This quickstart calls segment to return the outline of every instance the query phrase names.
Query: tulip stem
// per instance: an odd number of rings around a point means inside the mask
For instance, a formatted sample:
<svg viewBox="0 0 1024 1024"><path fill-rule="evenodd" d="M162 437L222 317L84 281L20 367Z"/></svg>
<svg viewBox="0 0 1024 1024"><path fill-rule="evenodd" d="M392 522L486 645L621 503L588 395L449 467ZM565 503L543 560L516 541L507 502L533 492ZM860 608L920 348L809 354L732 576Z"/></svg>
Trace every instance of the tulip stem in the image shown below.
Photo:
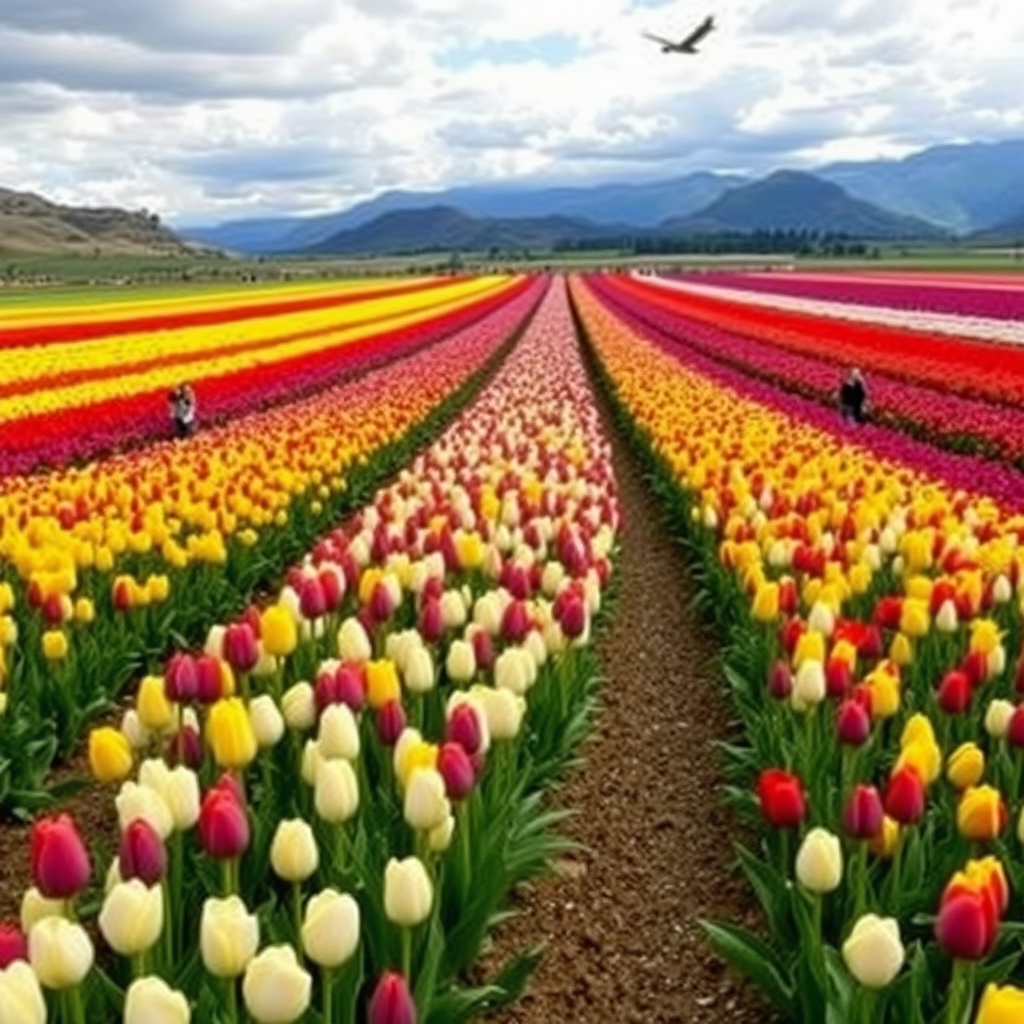
<svg viewBox="0 0 1024 1024"><path fill-rule="evenodd" d="M868 851L867 840L858 840L856 850L856 870L854 920L858 919L865 912L868 872Z"/></svg>
<svg viewBox="0 0 1024 1024"><path fill-rule="evenodd" d="M403 927L401 931L402 953L402 974L407 979L411 979L412 943L412 929L408 927Z"/></svg>
<svg viewBox="0 0 1024 1024"><path fill-rule="evenodd" d="M963 1017L963 1009L965 984L971 984L964 980L969 973L970 963L957 957L953 963L953 969L946 1015L947 1024L960 1024Z"/></svg>
<svg viewBox="0 0 1024 1024"><path fill-rule="evenodd" d="M861 1004L861 1024L875 1024L874 1011L877 993L875 989L862 987L861 988L862 995Z"/></svg>
<svg viewBox="0 0 1024 1024"><path fill-rule="evenodd" d="M302 888L300 882L293 882L292 887L293 919L295 930L295 937L296 949L301 956L302 950L302 923L303 919L302 896Z"/></svg>
<svg viewBox="0 0 1024 1024"><path fill-rule="evenodd" d="M333 1020L333 988L334 976L332 971L328 969L323 969L322 974L322 985L323 991L322 996L323 1018L324 1024L330 1024Z"/></svg>
<svg viewBox="0 0 1024 1024"><path fill-rule="evenodd" d="M238 1020L238 1010L237 983L234 977L224 979L226 991L226 1000L229 1024L237 1024Z"/></svg>
<svg viewBox="0 0 1024 1024"><path fill-rule="evenodd" d="M67 1011L67 1019L70 1024L86 1024L86 1020L82 998L81 988L78 985L66 991L66 1002L65 1007Z"/></svg>

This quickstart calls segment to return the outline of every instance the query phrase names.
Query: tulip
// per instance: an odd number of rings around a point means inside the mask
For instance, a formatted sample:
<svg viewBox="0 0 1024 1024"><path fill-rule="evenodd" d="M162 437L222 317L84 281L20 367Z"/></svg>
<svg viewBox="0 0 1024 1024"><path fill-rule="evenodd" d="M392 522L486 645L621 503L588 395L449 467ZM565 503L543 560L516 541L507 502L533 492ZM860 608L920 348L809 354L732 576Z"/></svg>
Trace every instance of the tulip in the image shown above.
<svg viewBox="0 0 1024 1024"><path fill-rule="evenodd" d="M219 700L210 710L206 730L207 739L218 767L229 769L241 769L247 767L255 758L258 750L256 737L244 702L236 697Z"/></svg>
<svg viewBox="0 0 1024 1024"><path fill-rule="evenodd" d="M21 901L19 922L23 933L27 936L36 922L50 916L63 916L65 912L65 900L61 898L48 898L43 896L34 885L25 890Z"/></svg>
<svg viewBox="0 0 1024 1024"><path fill-rule="evenodd" d="M30 930L28 942L30 963L41 984L48 989L61 990L75 987L81 983L92 967L94 960L94 948L88 934L81 925L60 917L47 917L37 922Z"/></svg>
<svg viewBox="0 0 1024 1024"><path fill-rule="evenodd" d="M419 643L408 652L403 671L403 678L407 689L410 693L419 694L428 692L435 687L435 668L433 658L429 649Z"/></svg>
<svg viewBox="0 0 1024 1024"><path fill-rule="evenodd" d="M400 861L392 857L386 865L384 883L384 901L385 913L391 922L402 927L411 928L423 923L430 914L433 898L433 888L428 874L422 862L413 855Z"/></svg>
<svg viewBox="0 0 1024 1024"><path fill-rule="evenodd" d="M160 978L152 976L135 979L127 989L124 1012L123 1024L191 1024L191 1011L188 1001L183 993L172 989Z"/></svg>
<svg viewBox="0 0 1024 1024"><path fill-rule="evenodd" d="M985 767L985 755L979 746L971 741L958 746L949 757L947 762L946 775L949 782L959 791L965 790L969 787L978 785L984 775Z"/></svg>
<svg viewBox="0 0 1024 1024"><path fill-rule="evenodd" d="M378 736L383 744L387 746L394 746L406 726L406 718L404 708L400 701L396 700L387 703L377 711L375 720Z"/></svg>
<svg viewBox="0 0 1024 1024"><path fill-rule="evenodd" d="M984 720L984 726L988 735L995 739L1004 739L1007 735L1010 721L1015 711L1014 705L1005 699L994 699L988 703Z"/></svg>
<svg viewBox="0 0 1024 1024"><path fill-rule="evenodd" d="M925 786L920 774L914 767L908 765L894 772L890 777L885 790L884 799L886 814L898 823L905 825L914 824L922 819L925 808Z"/></svg>
<svg viewBox="0 0 1024 1024"><path fill-rule="evenodd" d="M121 834L118 853L119 874L123 880L138 878L147 886L155 886L164 878L167 866L167 857L163 839L145 819L136 819L130 823Z"/></svg>
<svg viewBox="0 0 1024 1024"><path fill-rule="evenodd" d="M0 1005L3 1009L3 1020L12 1024L47 1024L47 1008L36 973L27 962L17 961L3 966L0 970Z"/></svg>
<svg viewBox="0 0 1024 1024"><path fill-rule="evenodd" d="M349 960L357 949L360 938L360 912L358 903L348 894L341 894L333 889L325 889L311 898L306 906L302 930L302 946L309 959L323 968L332 969L339 967Z"/></svg>
<svg viewBox="0 0 1024 1024"><path fill-rule="evenodd" d="M287 689L281 698L281 712L288 727L296 731L301 732L311 729L316 723L317 709L313 686L309 682L301 681Z"/></svg>
<svg viewBox="0 0 1024 1024"><path fill-rule="evenodd" d="M235 671L245 673L251 671L259 661L259 651L257 643L257 635L249 622L241 622L228 625L223 635L223 657Z"/></svg>
<svg viewBox="0 0 1024 1024"><path fill-rule="evenodd" d="M324 759L319 765L314 775L314 804L317 815L326 822L339 824L349 820L359 808L359 789L358 780L351 763L343 758Z"/></svg>
<svg viewBox="0 0 1024 1024"><path fill-rule="evenodd" d="M148 887L137 877L127 881L116 884L106 896L98 920L99 928L110 947L123 956L134 957L149 950L157 942L164 927L164 908L162 891L159 885Z"/></svg>
<svg viewBox="0 0 1024 1024"><path fill-rule="evenodd" d="M181 704L194 701L198 693L198 678L195 658L188 653L178 652L171 657L165 669L164 678L165 694L170 701Z"/></svg>
<svg viewBox="0 0 1024 1024"><path fill-rule="evenodd" d="M200 795L198 778L194 770L184 765L168 768L165 763L158 759L149 759L140 767L139 782L159 794L170 813L174 829L178 831L186 831L198 822L200 810Z"/></svg>
<svg viewBox="0 0 1024 1024"><path fill-rule="evenodd" d="M267 607L260 616L260 638L265 653L269 656L277 658L287 657L294 651L298 643L297 628L295 618L292 612L282 604L275 604Z"/></svg>
<svg viewBox="0 0 1024 1024"><path fill-rule="evenodd" d="M472 791L476 775L470 756L460 744L452 742L443 743L438 751L437 767L443 780L448 798L454 800L464 799Z"/></svg>
<svg viewBox="0 0 1024 1024"><path fill-rule="evenodd" d="M851 837L862 840L872 839L881 832L885 815L881 797L877 789L873 785L859 784L853 790L844 808L843 819L844 828Z"/></svg>
<svg viewBox="0 0 1024 1024"><path fill-rule="evenodd" d="M251 728L259 750L269 749L276 745L283 735L285 727L285 721L273 698L267 694L261 694L252 699L249 705L249 715Z"/></svg>
<svg viewBox="0 0 1024 1024"><path fill-rule="evenodd" d="M306 821L297 818L280 821L272 841L270 851L271 864L276 874L285 881L299 883L309 878L317 869L319 862L319 852L312 829Z"/></svg>
<svg viewBox="0 0 1024 1024"><path fill-rule="evenodd" d="M471 693L478 702L486 718L488 735L494 740L514 739L518 734L526 707L525 698L515 695L511 691L487 686L479 686L471 688Z"/></svg>
<svg viewBox="0 0 1024 1024"><path fill-rule="evenodd" d="M312 979L308 972L300 966L294 949L288 945L269 946L252 959L246 967L242 987L246 1008L258 1024L291 1024L304 1014L310 1003Z"/></svg>
<svg viewBox="0 0 1024 1024"><path fill-rule="evenodd" d="M415 830L427 832L443 822L451 811L444 780L438 771L433 768L417 767L412 770L406 781L403 810L405 820Z"/></svg>
<svg viewBox="0 0 1024 1024"><path fill-rule="evenodd" d="M84 890L88 884L92 872L88 853L73 820L66 814L60 814L54 817L40 819L34 824L31 835L31 867L34 884L42 895L50 899L71 899Z"/></svg>
<svg viewBox="0 0 1024 1024"><path fill-rule="evenodd" d="M0 971L16 961L28 959L27 940L20 928L4 923L0 923Z"/></svg>
<svg viewBox="0 0 1024 1024"><path fill-rule="evenodd" d="M1009 718L1006 729L1005 738L1008 745L1019 750L1024 749L1024 705L1015 708L1014 712Z"/></svg>
<svg viewBox="0 0 1024 1024"><path fill-rule="evenodd" d="M487 724L486 719L479 708L471 702L465 699L460 703L450 706L447 716L446 731L446 739L459 745L470 755L486 751L489 744L489 736L486 730Z"/></svg>
<svg viewBox="0 0 1024 1024"><path fill-rule="evenodd" d="M143 726L152 733L162 734L173 728L176 720L175 709L166 696L163 677L151 675L143 678L140 682L136 696L136 711Z"/></svg>
<svg viewBox="0 0 1024 1024"><path fill-rule="evenodd" d="M88 743L88 754L90 767L94 777L101 783L121 782L130 774L134 762L132 749L128 740L120 730L107 726L91 730Z"/></svg>
<svg viewBox="0 0 1024 1024"><path fill-rule="evenodd" d="M193 725L183 725L177 732L169 738L166 745L165 756L170 764L197 770L202 766L204 755L202 743L198 730Z"/></svg>
<svg viewBox="0 0 1024 1024"><path fill-rule="evenodd" d="M793 828L799 825L806 812L806 802L801 782L795 775L779 769L767 769L761 773L758 782L758 797L762 815L769 824L777 828Z"/></svg>
<svg viewBox="0 0 1024 1024"><path fill-rule="evenodd" d="M999 986L991 982L985 986L973 1024L1017 1024L1024 1019L1024 990L1011 986Z"/></svg>
<svg viewBox="0 0 1024 1024"><path fill-rule="evenodd" d="M906 953L900 937L898 922L893 918L885 918L869 913L859 918L842 947L842 956L850 972L859 983L869 989L880 989L890 985L904 965Z"/></svg>
<svg viewBox="0 0 1024 1024"><path fill-rule="evenodd" d="M339 656L343 662L365 663L372 658L373 652L369 637L361 622L356 617L349 617L343 621L338 633L338 648Z"/></svg>
<svg viewBox="0 0 1024 1024"><path fill-rule="evenodd" d="M195 658L196 684L196 700L205 705L212 705L223 697L231 695L234 691L234 679L231 665L219 658L204 654Z"/></svg>
<svg viewBox="0 0 1024 1024"><path fill-rule="evenodd" d="M200 947L203 963L208 972L218 978L229 979L240 976L256 953L259 942L259 924L256 914L249 914L245 905L239 896L232 895L223 899L207 898L203 905L200 922Z"/></svg>
<svg viewBox="0 0 1024 1024"><path fill-rule="evenodd" d="M801 885L813 893L824 894L832 891L838 887L842 879L843 869L842 851L838 837L820 827L809 830L805 836L797 853L795 865L796 876Z"/></svg>
<svg viewBox="0 0 1024 1024"><path fill-rule="evenodd" d="M970 786L961 796L957 809L957 827L961 835L973 841L980 842L997 838L1007 824L1008 812L1000 792L991 786Z"/></svg>
<svg viewBox="0 0 1024 1024"><path fill-rule="evenodd" d="M755 621L766 623L775 621L779 613L779 586L777 582L771 581L762 581L758 586L754 598L751 613Z"/></svg>
<svg viewBox="0 0 1024 1024"><path fill-rule="evenodd" d="M231 788L216 786L209 790L202 802L198 823L201 846L206 854L216 859L231 860L240 856L249 844L250 833L247 812L239 798Z"/></svg>
<svg viewBox="0 0 1024 1024"><path fill-rule="evenodd" d="M848 746L861 746L867 741L871 732L871 721L869 711L856 699L850 698L843 701L838 707L836 713L836 730L839 741Z"/></svg>
<svg viewBox="0 0 1024 1024"><path fill-rule="evenodd" d="M978 891L960 890L941 903L935 926L936 939L946 953L958 960L982 960L989 954L996 937L996 920L990 909L986 906L985 897Z"/></svg>
<svg viewBox="0 0 1024 1024"><path fill-rule="evenodd" d="M46 630L42 635L41 642L43 655L49 661L60 661L67 657L69 646L66 634L60 629Z"/></svg>
<svg viewBox="0 0 1024 1024"><path fill-rule="evenodd" d="M370 999L367 1015L367 1024L417 1024L417 1015L415 1003L404 976L396 972L386 972L379 980Z"/></svg>

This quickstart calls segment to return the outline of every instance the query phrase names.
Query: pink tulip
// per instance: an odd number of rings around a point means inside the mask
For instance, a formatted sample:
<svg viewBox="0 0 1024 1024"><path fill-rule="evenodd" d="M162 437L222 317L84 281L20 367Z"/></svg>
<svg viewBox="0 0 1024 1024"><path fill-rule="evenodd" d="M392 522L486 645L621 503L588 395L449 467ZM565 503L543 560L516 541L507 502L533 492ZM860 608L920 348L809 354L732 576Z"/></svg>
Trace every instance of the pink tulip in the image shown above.
<svg viewBox="0 0 1024 1024"><path fill-rule="evenodd" d="M195 660L193 656L185 652L178 652L171 657L166 666L164 676L164 687L167 698L175 703L188 703L196 699L198 684Z"/></svg>
<svg viewBox="0 0 1024 1024"><path fill-rule="evenodd" d="M197 771L203 763L204 754L201 738L195 727L191 725L184 725L178 731L167 743L166 752L167 759L171 765L185 765Z"/></svg>
<svg viewBox="0 0 1024 1024"><path fill-rule="evenodd" d="M479 751L483 741L483 734L480 714L474 706L468 703L463 703L456 706L452 711L448 719L446 730L446 736L448 740L459 745L469 754L474 754Z"/></svg>
<svg viewBox="0 0 1024 1024"><path fill-rule="evenodd" d="M370 1000L367 1016L367 1024L416 1024L417 1019L416 1007L405 978L397 972L387 972L381 976Z"/></svg>
<svg viewBox="0 0 1024 1024"><path fill-rule="evenodd" d="M854 788L844 808L843 817L844 828L851 837L863 840L872 839L881 833L884 819L884 809L881 796L873 785L859 784Z"/></svg>
<svg viewBox="0 0 1024 1024"><path fill-rule="evenodd" d="M244 621L228 625L225 631L223 642L224 657L233 670L240 672L248 672L255 666L259 658L257 643L258 632L253 629L251 622Z"/></svg>
<svg viewBox="0 0 1024 1024"><path fill-rule="evenodd" d="M860 746L866 742L871 732L871 721L869 712L859 700L851 697L845 700L838 706L836 714L836 728L838 737L841 743L850 746Z"/></svg>
<svg viewBox="0 0 1024 1024"><path fill-rule="evenodd" d="M31 870L34 883L44 897L51 899L70 899L82 892L88 884L91 873L91 865L87 850L71 817L63 813L53 817L40 819L34 824L31 835Z"/></svg>
<svg viewBox="0 0 1024 1024"><path fill-rule="evenodd" d="M150 887L160 882L166 873L167 857L163 839L145 819L135 819L128 824L121 834L118 856L120 876L126 881L132 878L138 878Z"/></svg>
<svg viewBox="0 0 1024 1024"><path fill-rule="evenodd" d="M438 752L437 769L444 780L447 796L453 800L462 800L472 791L476 777L475 769L465 749L458 743L449 741L443 744Z"/></svg>
<svg viewBox="0 0 1024 1024"><path fill-rule="evenodd" d="M376 713L376 726L378 735L382 743L388 746L394 746L406 725L406 717L401 701L393 700L384 704Z"/></svg>
<svg viewBox="0 0 1024 1024"><path fill-rule="evenodd" d="M195 662L197 688L196 693L197 700L204 704L213 704L223 696L223 679L221 669L221 662L215 657L206 654L196 657Z"/></svg>
<svg viewBox="0 0 1024 1024"><path fill-rule="evenodd" d="M789 663L784 659L778 659L773 666L769 678L769 691L772 697L777 700L788 700L792 692L793 684L793 676Z"/></svg>
<svg viewBox="0 0 1024 1024"><path fill-rule="evenodd" d="M237 794L236 787L220 783L208 791L202 802L198 825L201 846L208 855L217 859L232 859L241 855L248 846L250 837L248 817L244 806Z"/></svg>
<svg viewBox="0 0 1024 1024"><path fill-rule="evenodd" d="M320 577L305 577L300 584L299 595L300 611L305 618L311 620L318 619L327 612L327 601Z"/></svg>
<svg viewBox="0 0 1024 1024"><path fill-rule="evenodd" d="M18 927L7 923L0 923L0 971L6 968L12 963L19 960L28 961L27 941L25 936Z"/></svg>

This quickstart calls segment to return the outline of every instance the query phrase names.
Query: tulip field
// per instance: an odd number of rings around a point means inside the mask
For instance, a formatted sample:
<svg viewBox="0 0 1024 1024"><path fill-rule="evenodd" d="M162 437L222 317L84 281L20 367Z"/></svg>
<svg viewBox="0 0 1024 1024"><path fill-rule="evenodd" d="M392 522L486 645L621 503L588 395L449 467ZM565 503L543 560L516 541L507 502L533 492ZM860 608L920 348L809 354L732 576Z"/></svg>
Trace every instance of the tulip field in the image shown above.
<svg viewBox="0 0 1024 1024"><path fill-rule="evenodd" d="M603 692L632 680L603 677L596 642L624 599L657 617L659 594L619 592L624 515L613 457L637 459L682 544L721 658L721 692L739 726L713 748L738 842L711 871L740 874L755 920L700 916L705 947L751 983L765 1006L793 1024L998 1024L1024 1020L1024 474L1024 288L1007 276L772 273L481 275L315 285L0 313L0 698L0 830L26 823L16 915L0 925L0 1022L452 1024L502 1009L523 995L537 958L517 950L485 978L478 969L518 887L546 873L569 848L554 789L581 760ZM89 799L110 808L111 834L94 834L65 809L67 765L88 765ZM852 364L864 370L871 398L868 424L846 425L835 410L837 384ZM187 379L198 393L199 432L173 439L166 393ZM699 820L715 797L671 811Z"/></svg>

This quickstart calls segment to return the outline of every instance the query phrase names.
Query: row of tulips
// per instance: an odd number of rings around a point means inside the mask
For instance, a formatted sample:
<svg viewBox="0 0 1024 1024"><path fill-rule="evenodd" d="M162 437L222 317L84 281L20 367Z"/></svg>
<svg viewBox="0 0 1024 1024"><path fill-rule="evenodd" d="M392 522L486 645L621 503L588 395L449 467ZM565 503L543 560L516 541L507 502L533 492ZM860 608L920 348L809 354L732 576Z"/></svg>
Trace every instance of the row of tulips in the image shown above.
<svg viewBox="0 0 1024 1024"><path fill-rule="evenodd" d="M113 344L72 342L8 351L0 377L0 422L4 422L5 440L0 472L22 473L41 466L52 467L168 437L172 431L165 401L168 391L186 379L194 384L204 425L235 417L300 394L318 391L350 374L419 349L484 317L529 287L524 280L498 277L430 285L380 297L378 292L312 312L244 319L233 325L201 326L116 337ZM56 375L52 366L82 363Z"/></svg>
<svg viewBox="0 0 1024 1024"><path fill-rule="evenodd" d="M0 584L0 687L4 710L0 720L0 805L25 806L34 799L53 758L70 750L87 722L106 707L138 669L155 664L175 638L198 639L211 619L242 608L255 587L275 577L345 510L362 502L377 479L398 467L472 396L537 303L544 286L538 282L483 320L424 351L308 399L207 430L186 442L164 443L81 470L6 480L0 543L8 579Z"/></svg>
<svg viewBox="0 0 1024 1024"><path fill-rule="evenodd" d="M1008 280L983 274L960 275L943 273L909 279L900 274L891 279L881 275L867 276L855 274L826 275L781 273L763 274L733 274L727 273L702 275L700 280L712 286L743 290L768 295L781 295L846 304L928 312L991 320L1021 321L1024 317L1024 294L1019 276Z"/></svg>
<svg viewBox="0 0 1024 1024"><path fill-rule="evenodd" d="M555 284L513 355L487 389L445 434L344 527L326 535L292 571L274 601L211 629L202 651L177 651L161 675L144 677L120 728L104 727L90 735L89 753L96 779L115 788L119 829L108 862L98 841L91 850L67 815L35 822L20 921L0 928L0 1010L12 1024L83 1020L260 1022L455 1023L517 994L532 960L517 957L489 984L467 989L463 979L515 883L542 870L564 845L552 831L560 816L540 809L541 788L561 771L587 726L593 678L588 642L610 575L618 517L609 453L582 367L563 285Z"/></svg>
<svg viewBox="0 0 1024 1024"><path fill-rule="evenodd" d="M663 339L696 349L706 356L779 387L835 407L839 383L848 369L839 353L809 355L787 350L755 336L724 330L712 323L687 318L624 293L617 288L618 278L595 280L595 290L625 318L659 334ZM953 395L903 375L875 373L870 377L871 420L953 450L983 454L1024 468L1024 409Z"/></svg>
<svg viewBox="0 0 1024 1024"><path fill-rule="evenodd" d="M693 369L679 354L660 349L619 319L578 278L572 282L577 312L622 421L647 456L688 537L709 612L729 639L726 677L745 727L743 741L727 745L731 798L761 833L757 851L738 846L739 863L764 911L764 930L756 935L729 922L704 922L713 949L752 978L788 1021L993 1024L1019 1019L1024 996L1019 937L1024 911L1024 880L1019 843L1024 841L1024 711L1021 707L1021 518L980 495L954 491L920 472L886 462L841 436L766 406Z"/></svg>
<svg viewBox="0 0 1024 1024"><path fill-rule="evenodd" d="M626 277L619 287L678 315L712 323L725 330L750 336L799 353L840 358L846 366L856 365L866 371L906 376L953 394L1012 405L1024 398L1024 347L860 321L833 319L774 308L761 308L726 297L718 290L671 279Z"/></svg>

